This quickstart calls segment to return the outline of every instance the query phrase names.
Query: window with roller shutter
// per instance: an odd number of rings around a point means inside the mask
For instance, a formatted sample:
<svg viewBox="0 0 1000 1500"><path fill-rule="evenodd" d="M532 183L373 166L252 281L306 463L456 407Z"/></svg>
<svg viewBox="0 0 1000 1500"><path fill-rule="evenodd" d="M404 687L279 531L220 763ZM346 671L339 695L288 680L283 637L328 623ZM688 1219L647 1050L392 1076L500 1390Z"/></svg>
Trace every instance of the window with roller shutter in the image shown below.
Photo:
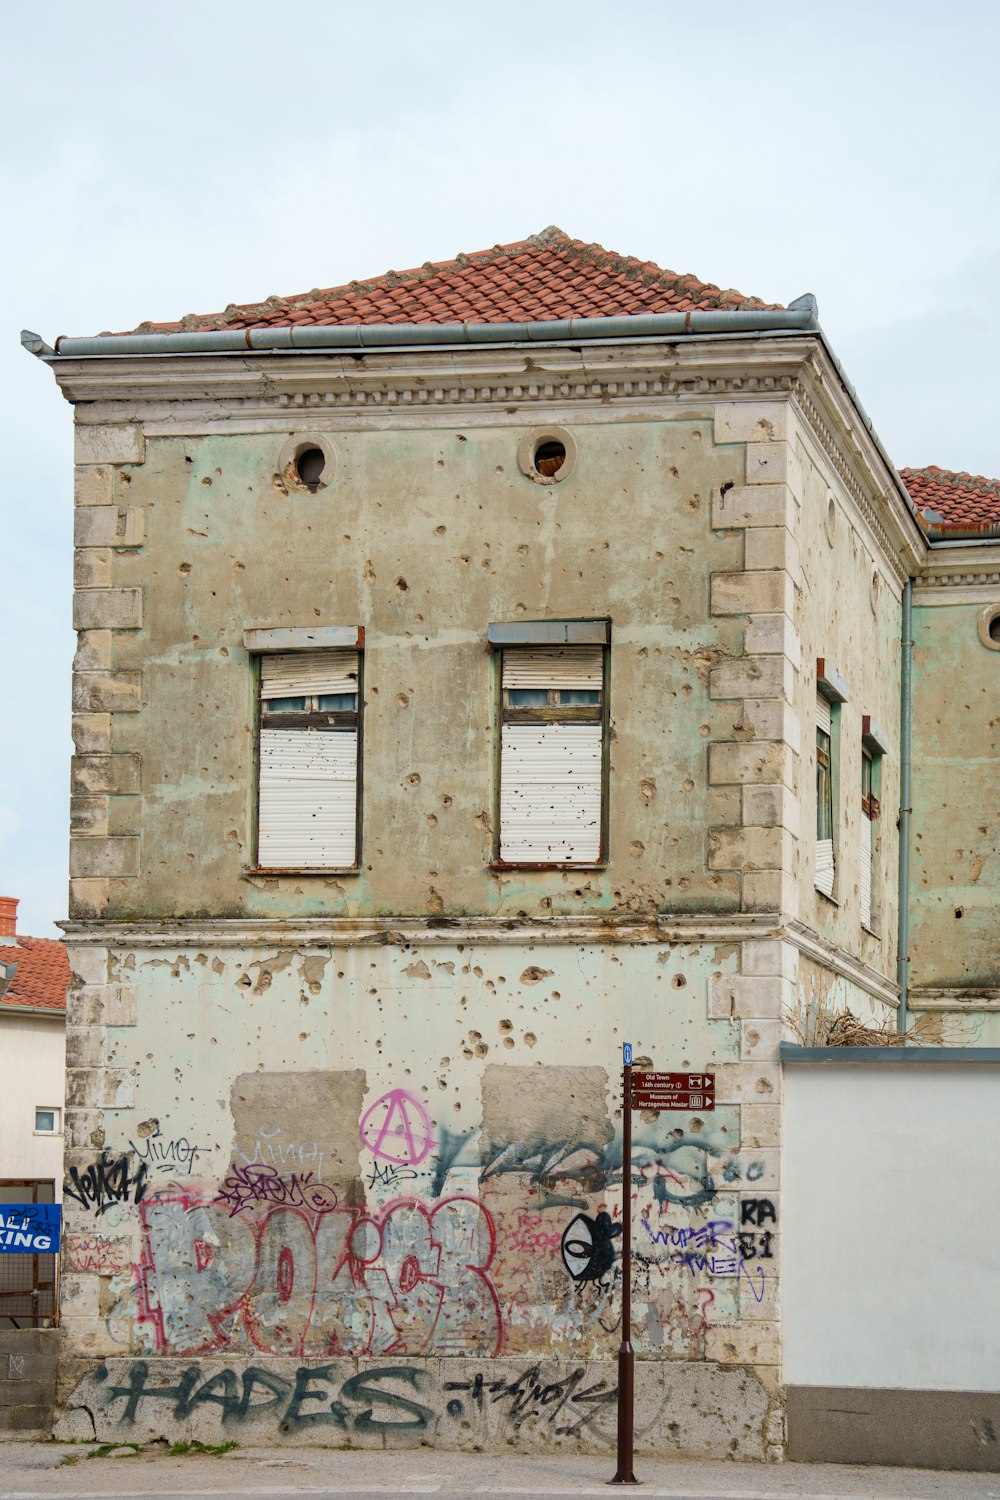
<svg viewBox="0 0 1000 1500"><path fill-rule="evenodd" d="M830 702L821 694L816 695L816 742L817 776L816 811L817 816L815 886L826 895L832 895L835 876L835 863L833 833L833 728Z"/></svg>
<svg viewBox="0 0 1000 1500"><path fill-rule="evenodd" d="M594 865L604 863L606 843L606 649L599 646L535 649L515 647L501 652L501 729L499 807L499 863L520 865Z"/></svg>
<svg viewBox="0 0 1000 1500"><path fill-rule="evenodd" d="M361 654L355 650L326 649L271 653L261 656L257 864L260 869L354 869L359 861L358 835Z"/></svg>

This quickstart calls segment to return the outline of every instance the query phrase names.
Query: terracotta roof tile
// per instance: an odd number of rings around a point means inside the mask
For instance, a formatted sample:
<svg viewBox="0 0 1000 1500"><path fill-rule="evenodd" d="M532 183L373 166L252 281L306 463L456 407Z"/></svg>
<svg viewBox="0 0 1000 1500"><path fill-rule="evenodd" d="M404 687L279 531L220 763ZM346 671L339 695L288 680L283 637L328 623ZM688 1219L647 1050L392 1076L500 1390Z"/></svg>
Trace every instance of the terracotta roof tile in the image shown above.
<svg viewBox="0 0 1000 1500"><path fill-rule="evenodd" d="M16 946L0 946L0 963L16 964L16 972L12 984L0 1000L0 1009L26 1007L49 1011L65 1012L67 991L70 980L70 969L66 948L61 941L18 936Z"/></svg>
<svg viewBox="0 0 1000 1500"><path fill-rule="evenodd" d="M202 316L190 315L175 323L142 323L137 332L168 332L197 329L238 329L295 324L375 324L398 320L400 308L413 323L544 320L570 317L599 317L692 309L733 308L759 309L774 305L682 275L572 238L553 226L527 239L411 269L337 287L228 308L224 312Z"/></svg>
<svg viewBox="0 0 1000 1500"><path fill-rule="evenodd" d="M900 475L915 505L929 522L944 529L950 526L965 528L1000 524L1000 480L960 472L946 471L933 465L920 469L900 469Z"/></svg>

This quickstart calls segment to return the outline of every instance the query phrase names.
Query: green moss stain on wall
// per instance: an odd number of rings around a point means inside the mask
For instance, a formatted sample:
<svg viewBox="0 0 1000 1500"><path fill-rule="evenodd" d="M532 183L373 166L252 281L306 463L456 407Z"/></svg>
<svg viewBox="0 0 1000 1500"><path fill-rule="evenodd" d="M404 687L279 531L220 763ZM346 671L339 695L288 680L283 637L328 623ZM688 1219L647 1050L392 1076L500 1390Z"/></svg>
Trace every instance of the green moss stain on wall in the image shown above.
<svg viewBox="0 0 1000 1500"><path fill-rule="evenodd" d="M983 646L977 632L980 604L916 608L914 612L913 803L911 943L913 984L970 989L1000 985L1000 656Z"/></svg>
<svg viewBox="0 0 1000 1500"><path fill-rule="evenodd" d="M114 749L142 755L144 797L113 800L110 831L142 833L142 874L136 880L112 882L111 916L529 913L737 908L738 876L706 870L705 830L731 821L733 789L707 788L707 743L724 730L726 707L708 699L708 671L719 654L740 653L741 621L709 618L709 574L740 567L740 539L710 530L711 491L741 480L742 445L715 446L710 422L589 424L575 429L580 454L572 475L554 487L534 485L517 467L519 427L329 433L338 455L335 480L317 494L287 494L274 475L285 433L149 439L144 464L128 471L128 503L145 509L146 545L115 554L115 585L143 589L143 629L114 635L114 669L142 671L143 710L114 716ZM491 621L606 616L612 617L611 859L607 872L490 872L493 756L487 626ZM241 638L246 626L364 625L365 629L364 836L361 874L324 877L250 876L255 718L253 672Z"/></svg>

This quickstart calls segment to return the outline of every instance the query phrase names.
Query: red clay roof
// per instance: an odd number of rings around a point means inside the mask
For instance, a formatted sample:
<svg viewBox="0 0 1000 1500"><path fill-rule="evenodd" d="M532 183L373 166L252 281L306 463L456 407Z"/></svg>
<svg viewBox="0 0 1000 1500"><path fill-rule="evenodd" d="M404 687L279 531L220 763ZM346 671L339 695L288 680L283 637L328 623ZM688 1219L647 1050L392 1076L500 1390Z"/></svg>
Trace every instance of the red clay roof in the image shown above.
<svg viewBox="0 0 1000 1500"><path fill-rule="evenodd" d="M1000 524L1000 480L940 469L936 466L928 466L922 469L901 469L900 475L915 505L932 524L944 526L973 527Z"/></svg>
<svg viewBox="0 0 1000 1500"><path fill-rule="evenodd" d="M0 946L0 963L16 964L16 972L12 984L0 1000L0 1010L7 1008L29 1008L64 1013L66 1008L66 995L70 980L70 968L66 949L62 941L18 936L17 946Z"/></svg>
<svg viewBox="0 0 1000 1500"><path fill-rule="evenodd" d="M219 314L189 315L177 323L141 324L136 332L254 328L267 326L528 321L708 309L759 309L775 305L658 267L572 238L552 226L528 239L404 271L391 271L372 279L243 306L231 306Z"/></svg>

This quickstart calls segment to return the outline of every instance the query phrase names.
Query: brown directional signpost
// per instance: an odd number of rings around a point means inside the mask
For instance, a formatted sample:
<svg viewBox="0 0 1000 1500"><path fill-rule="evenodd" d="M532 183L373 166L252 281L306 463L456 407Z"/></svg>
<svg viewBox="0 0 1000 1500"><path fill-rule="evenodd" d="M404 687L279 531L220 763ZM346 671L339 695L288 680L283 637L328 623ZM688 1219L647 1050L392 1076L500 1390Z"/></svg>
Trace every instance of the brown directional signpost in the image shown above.
<svg viewBox="0 0 1000 1500"><path fill-rule="evenodd" d="M623 1047L622 1272L622 1336L618 1356L617 1467L610 1484L638 1484L634 1471L634 1353L631 1343L631 1109L659 1111L674 1110L703 1112L715 1109L715 1075L705 1073L673 1073L643 1072L632 1075L632 1046L626 1042Z"/></svg>

